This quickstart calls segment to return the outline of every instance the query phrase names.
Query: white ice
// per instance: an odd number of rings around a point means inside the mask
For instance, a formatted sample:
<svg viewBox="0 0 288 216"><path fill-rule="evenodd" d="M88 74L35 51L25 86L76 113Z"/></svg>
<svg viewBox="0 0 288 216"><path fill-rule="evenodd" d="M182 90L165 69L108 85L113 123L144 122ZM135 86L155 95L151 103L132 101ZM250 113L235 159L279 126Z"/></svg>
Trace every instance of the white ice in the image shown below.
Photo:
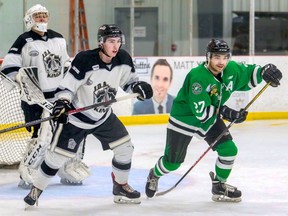
<svg viewBox="0 0 288 216"><path fill-rule="evenodd" d="M238 156L228 182L242 190L242 203L216 203L211 200L211 183L208 173L213 170L216 157L216 152L209 151L174 190L164 196L147 199L144 192L145 183L149 170L163 153L165 140L166 125L128 126L135 148L132 167L129 182L133 187L142 193L140 205L113 204L111 174L112 151L102 151L97 140L92 137L88 139L85 157L85 162L91 167L92 175L85 181L83 186L64 186L59 183L59 177L55 177L51 183L41 196L39 202L39 206L25 211L23 198L29 191L17 188L19 177L16 170L0 170L0 215L32 215L51 215L55 216L59 215L76 216L96 215L101 216L111 215L136 216L169 215L218 216L243 216L262 215L273 216L288 216L288 144L287 140L288 132L288 120L272 120L268 121L249 121L242 124L232 126L231 132L238 147ZM178 170L160 179L158 190L162 191L172 187L195 162L208 147L206 143L194 138L191 143L188 150L186 160Z"/></svg>

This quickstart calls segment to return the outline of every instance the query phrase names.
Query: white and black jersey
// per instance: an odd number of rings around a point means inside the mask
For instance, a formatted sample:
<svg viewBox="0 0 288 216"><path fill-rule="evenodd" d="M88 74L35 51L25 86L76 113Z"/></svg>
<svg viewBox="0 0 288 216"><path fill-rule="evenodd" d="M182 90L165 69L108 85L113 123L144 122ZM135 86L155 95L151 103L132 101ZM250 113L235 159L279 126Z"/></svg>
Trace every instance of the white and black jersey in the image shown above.
<svg viewBox="0 0 288 216"><path fill-rule="evenodd" d="M4 58L1 69L2 72L14 80L18 70L22 67L36 66L38 69L38 77L40 86L43 92L46 99L50 101L54 101L54 93L63 77L64 69L64 63L70 60L68 55L67 50L66 42L62 35L52 30L48 29L43 37L33 31L29 31L22 34L18 37L10 49L8 53Z"/></svg>
<svg viewBox="0 0 288 216"><path fill-rule="evenodd" d="M116 56L112 60L110 64L107 64L102 61L99 55L100 49L98 49L83 51L77 54L72 62L69 70L60 84L58 91L57 89L56 97L68 99L71 103L73 109L75 109L110 100L115 98L118 88L121 87L125 92L130 93L131 91L131 84L138 80L132 60L131 56L125 51L120 49ZM69 116L69 122L78 127L85 129L90 129L103 123L112 112L111 106L101 107L74 114Z"/></svg>

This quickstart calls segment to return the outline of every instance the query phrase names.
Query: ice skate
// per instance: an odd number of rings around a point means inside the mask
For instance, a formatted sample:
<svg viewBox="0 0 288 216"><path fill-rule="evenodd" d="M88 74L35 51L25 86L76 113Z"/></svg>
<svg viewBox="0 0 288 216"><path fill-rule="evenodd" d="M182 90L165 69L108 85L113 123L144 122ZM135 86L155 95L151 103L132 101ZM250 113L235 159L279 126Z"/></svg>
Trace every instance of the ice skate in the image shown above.
<svg viewBox="0 0 288 216"><path fill-rule="evenodd" d="M223 183L216 179L215 180L215 176L213 172L210 172L209 174L212 181L212 200L218 202L240 202L241 200L241 191L236 188L236 187Z"/></svg>
<svg viewBox="0 0 288 216"><path fill-rule="evenodd" d="M158 183L159 177L156 177L154 174L154 169L152 169L154 168L150 169L149 175L148 175L146 184L145 188L145 192L148 198L150 198L154 197L155 194L158 189Z"/></svg>
<svg viewBox="0 0 288 216"><path fill-rule="evenodd" d="M34 206L36 204L37 207L38 205L38 200L42 192L43 191L39 189L34 186L32 186L32 188L28 195L24 198L24 201L26 205L25 209L26 209L31 206Z"/></svg>
<svg viewBox="0 0 288 216"><path fill-rule="evenodd" d="M113 188L114 202L120 204L139 204L141 203L140 199L141 193L135 190L127 183L123 185L118 184L114 179L112 173L113 184Z"/></svg>

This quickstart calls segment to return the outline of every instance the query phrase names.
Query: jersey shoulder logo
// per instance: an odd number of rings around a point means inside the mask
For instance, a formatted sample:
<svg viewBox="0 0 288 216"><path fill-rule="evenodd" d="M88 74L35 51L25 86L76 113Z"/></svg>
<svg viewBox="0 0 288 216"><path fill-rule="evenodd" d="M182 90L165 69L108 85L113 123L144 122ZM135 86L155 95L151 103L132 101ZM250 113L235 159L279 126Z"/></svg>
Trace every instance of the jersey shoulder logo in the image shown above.
<svg viewBox="0 0 288 216"><path fill-rule="evenodd" d="M200 94L202 92L202 88L201 84L200 84L196 82L192 84L192 93L196 95Z"/></svg>

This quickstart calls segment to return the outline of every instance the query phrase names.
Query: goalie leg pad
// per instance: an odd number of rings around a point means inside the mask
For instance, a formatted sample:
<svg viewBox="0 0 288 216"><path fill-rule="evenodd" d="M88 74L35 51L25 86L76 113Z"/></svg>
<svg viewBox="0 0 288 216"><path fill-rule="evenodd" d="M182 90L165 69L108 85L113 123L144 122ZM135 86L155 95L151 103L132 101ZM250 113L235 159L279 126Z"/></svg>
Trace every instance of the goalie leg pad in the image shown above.
<svg viewBox="0 0 288 216"><path fill-rule="evenodd" d="M85 146L85 138L81 143L79 147L75 157L70 159L59 169L58 173L57 173L60 178L61 176L61 183L63 184L76 185L81 185L83 180L87 178L91 175L89 168L84 162L82 162Z"/></svg>
<svg viewBox="0 0 288 216"><path fill-rule="evenodd" d="M32 183L33 177L34 172L35 174L35 170L28 167L25 161L30 160L28 159L29 155L31 155L36 144L37 139L35 138L33 139L32 139L28 142L24 156L21 161L19 166L18 171L20 175L23 180L22 179L22 184L18 183L21 185L25 185L25 181L28 185L28 183ZM24 184L23 182L24 180Z"/></svg>
<svg viewBox="0 0 288 216"><path fill-rule="evenodd" d="M33 181L34 176L36 172L36 170L34 169L29 168L29 167L24 165L24 162L23 164L21 160L18 170L18 171L21 177L21 179L18 185L20 187L25 189L30 188L29 183L30 185Z"/></svg>
<svg viewBox="0 0 288 216"><path fill-rule="evenodd" d="M52 137L51 127L49 123L50 122L42 122L41 125L40 132L36 142L34 139L33 148L29 146L30 150L25 154L24 159L24 164L25 166L29 166L29 168L36 169L38 168L41 163L44 159L45 153L46 152ZM42 114L43 118L49 116L49 112L45 110L44 109Z"/></svg>
<svg viewBox="0 0 288 216"><path fill-rule="evenodd" d="M90 176L91 174L91 173L88 166L83 162L78 160L75 160L74 158L72 159L71 159L62 166L57 173L60 178L61 176L61 180L64 180L64 179L68 180L69 184L75 184L79 183ZM65 181L61 182L65 185Z"/></svg>
<svg viewBox="0 0 288 216"><path fill-rule="evenodd" d="M41 125L40 133L38 137L39 138L35 138L31 139L26 148L26 150L22 159L19 166L18 170L23 180L28 183L32 183L34 174L38 168L43 161L46 152L52 136L51 128L49 122L43 122ZM42 114L42 116L46 117L49 116L49 112L44 110ZM24 185L26 184L21 184Z"/></svg>
<svg viewBox="0 0 288 216"><path fill-rule="evenodd" d="M37 142L35 146L29 151L25 157L23 163L24 161L24 166L27 166L33 169L37 169L41 163L44 159L45 153L47 149L47 145L43 144L39 142Z"/></svg>

